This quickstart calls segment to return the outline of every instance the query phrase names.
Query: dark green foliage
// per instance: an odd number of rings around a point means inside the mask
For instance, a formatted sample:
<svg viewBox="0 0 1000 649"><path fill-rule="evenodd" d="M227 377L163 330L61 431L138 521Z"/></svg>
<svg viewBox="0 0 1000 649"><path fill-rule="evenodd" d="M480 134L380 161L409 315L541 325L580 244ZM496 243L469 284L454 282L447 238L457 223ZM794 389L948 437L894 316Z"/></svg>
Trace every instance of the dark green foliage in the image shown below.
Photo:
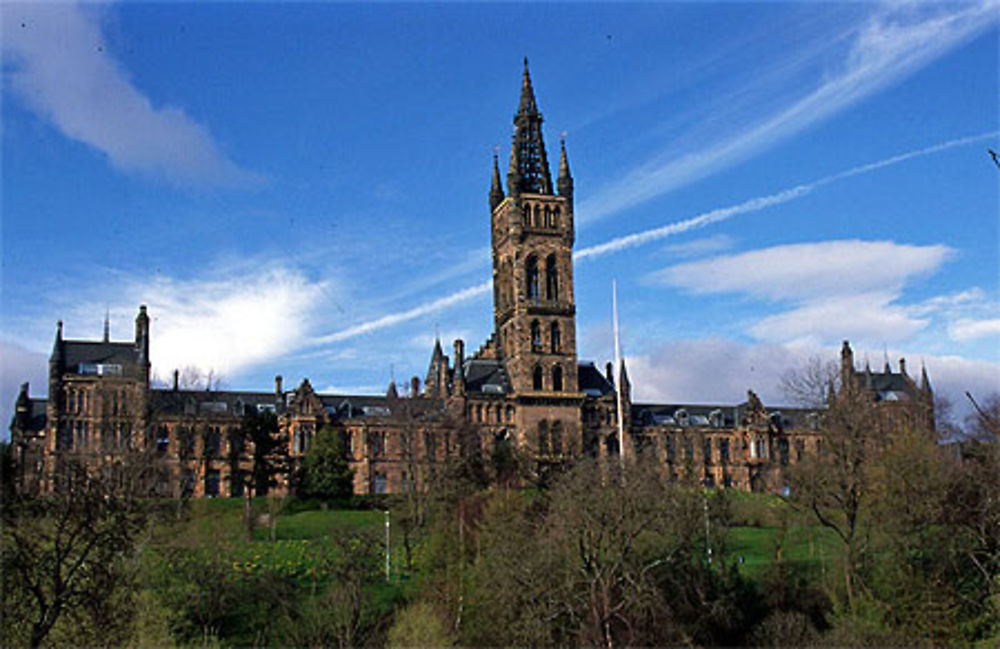
<svg viewBox="0 0 1000 649"><path fill-rule="evenodd" d="M10 498L2 503L2 582L4 621L1 642L4 646L21 645L37 646L47 639L55 639L57 643L92 644L119 644L128 637L134 577L132 560L136 540L145 523L146 514L143 505L126 490L116 488L117 482L98 474L94 475L75 462L65 460L58 476L60 489L55 494L41 498Z"/></svg>
<svg viewBox="0 0 1000 649"><path fill-rule="evenodd" d="M288 462L287 448L279 436L279 427L276 415L268 410L260 412L248 408L242 419L239 433L245 444L252 449L252 466L249 482L255 496L267 495L270 489L277 484L276 477L285 470Z"/></svg>
<svg viewBox="0 0 1000 649"><path fill-rule="evenodd" d="M349 499L353 492L353 473L348 464L345 447L339 431L324 426L316 435L303 460L301 482L301 490L304 497L315 498L325 501L334 501L343 502Z"/></svg>

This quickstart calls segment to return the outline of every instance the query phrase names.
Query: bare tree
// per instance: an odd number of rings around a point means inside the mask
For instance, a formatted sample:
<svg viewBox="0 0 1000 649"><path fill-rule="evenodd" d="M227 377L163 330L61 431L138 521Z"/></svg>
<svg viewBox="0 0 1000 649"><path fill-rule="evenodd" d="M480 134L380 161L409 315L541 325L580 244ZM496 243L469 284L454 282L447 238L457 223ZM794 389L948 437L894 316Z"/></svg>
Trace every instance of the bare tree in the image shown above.
<svg viewBox="0 0 1000 649"><path fill-rule="evenodd" d="M4 502L2 511L3 585L6 614L3 644L27 644L32 647L40 646L61 620L69 619L75 630L72 641L84 644L102 642L116 643L116 632L124 628L119 605L123 589L129 588L128 560L146 520L144 507L135 490L139 477L130 478L72 458L64 458L56 475L56 489L46 497L34 499L19 497ZM141 459L115 466L128 474L142 474ZM88 640L84 628L94 633Z"/></svg>

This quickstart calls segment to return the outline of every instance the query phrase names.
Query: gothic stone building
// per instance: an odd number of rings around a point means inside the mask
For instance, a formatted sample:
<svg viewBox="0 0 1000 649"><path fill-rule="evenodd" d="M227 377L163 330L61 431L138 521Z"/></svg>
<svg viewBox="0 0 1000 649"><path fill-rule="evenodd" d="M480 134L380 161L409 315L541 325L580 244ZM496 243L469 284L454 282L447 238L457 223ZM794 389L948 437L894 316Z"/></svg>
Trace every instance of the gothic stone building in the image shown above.
<svg viewBox="0 0 1000 649"><path fill-rule="evenodd" d="M792 409L768 410L751 391L746 402L735 405L633 403L624 363L616 377L610 362L604 371L577 358L573 270L574 220L573 181L564 144L560 149L558 176L553 184L542 132L542 118L526 65L504 189L495 156L489 197L494 295L494 332L478 350L467 356L462 340L455 341L451 358L436 341L424 385L415 376L404 398L391 383L386 395L360 396L315 393L308 380L287 391L278 376L273 391L255 392L180 389L176 375L171 389L150 385L150 325L145 306L140 307L131 342L99 341L66 340L60 322L50 361L48 400L31 398L26 383L18 396L11 431L23 487L35 491L51 490L60 461L71 456L111 464L137 451L156 459L162 495L239 496L245 487L252 451L237 433L248 411L275 413L279 424L279 446L289 460L276 488L281 492L294 488L290 478L320 427L333 426L344 438L358 494L401 492L425 483L428 473L457 457L471 436L478 453L489 459L497 444L510 444L537 474L574 458L591 456L605 462L641 456L655 459L671 477L701 481L704 485L752 490L779 489L781 467L819 449L821 412ZM894 417L930 417L931 391L925 372L919 387L907 374L902 360L898 372L857 371L847 342L842 353L842 384L862 387Z"/></svg>

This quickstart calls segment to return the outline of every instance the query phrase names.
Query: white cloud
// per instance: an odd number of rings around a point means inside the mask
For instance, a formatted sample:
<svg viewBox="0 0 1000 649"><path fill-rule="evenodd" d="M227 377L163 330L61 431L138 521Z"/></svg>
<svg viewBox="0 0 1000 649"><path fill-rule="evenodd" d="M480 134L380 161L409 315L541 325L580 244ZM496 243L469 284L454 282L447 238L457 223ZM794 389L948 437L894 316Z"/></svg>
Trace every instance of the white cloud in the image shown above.
<svg viewBox="0 0 1000 649"><path fill-rule="evenodd" d="M79 5L71 3L23 2L2 4L2 42L5 78L15 95L41 117L48 120L67 137L84 143L104 153L112 164L119 169L163 178L172 183L186 185L238 185L259 183L260 177L241 169L220 151L206 128L174 106L157 106L133 85L121 65L110 56L98 22L101 7Z"/></svg>
<svg viewBox="0 0 1000 649"><path fill-rule="evenodd" d="M211 372L225 383L240 373L296 351L308 337L320 310L333 301L331 281L312 281L299 271L279 265L266 265L253 269L218 269L201 278L179 279L163 275L147 276L120 275L116 280L87 288L87 295L66 296L62 301L73 303L65 324L66 338L93 338L96 334L97 316L105 311L105 303L95 296L116 295L110 309L113 324L112 339L121 338L121 329L126 328L125 340L133 337L131 326L138 303L146 304L151 320L151 358L154 374L166 381L174 370L194 367L205 373ZM83 329L80 322L92 325Z"/></svg>
<svg viewBox="0 0 1000 649"><path fill-rule="evenodd" d="M718 234L708 237L704 237L663 247L663 252L668 256L679 258L695 257L724 251L734 248L735 240L728 234Z"/></svg>
<svg viewBox="0 0 1000 649"><path fill-rule="evenodd" d="M630 171L622 178L607 185L579 206L577 213L582 221L596 220L641 203L738 163L847 108L921 68L979 33L997 20L999 3L993 0L971 3L901 5L889 4L879 8L857 27L838 67L831 66L816 87L794 99L783 108L735 129L739 134L734 137L727 133L710 140L699 150L682 154L668 152Z"/></svg>
<svg viewBox="0 0 1000 649"><path fill-rule="evenodd" d="M670 403L711 403L731 405L743 402L747 389L754 389L768 407L790 405L780 386L782 375L790 369L802 369L812 356L839 363L839 352L836 347L794 346L765 343L748 344L731 340L705 339L673 341L627 359L635 401ZM958 422L971 410L964 391L970 391L980 401L993 394L1000 393L1000 364L947 355L923 356L899 349L889 349L891 359L909 358L908 371L916 378L921 363L925 364L935 394L952 402ZM855 346L855 359L861 359L866 355L863 347ZM884 353L880 347L878 357Z"/></svg>
<svg viewBox="0 0 1000 649"><path fill-rule="evenodd" d="M949 334L955 341L964 341L991 336L1000 336L1000 319L989 319L979 320L968 318L963 318L949 324L948 328Z"/></svg>
<svg viewBox="0 0 1000 649"><path fill-rule="evenodd" d="M651 275L649 279L699 293L739 292L774 300L819 298L876 291L898 291L907 280L917 275L933 272L952 254L951 249L944 245L916 246L884 241L839 240L822 242L784 245L676 265Z"/></svg>
<svg viewBox="0 0 1000 649"><path fill-rule="evenodd" d="M750 333L760 339L778 342L821 343L847 336L864 341L903 341L926 326L927 321L917 317L917 313L895 303L907 282L918 276L934 272L953 254L953 250L943 245L915 246L886 241L842 240L779 246L676 265L649 275L651 281L699 293L739 293L766 300L794 303L795 308L764 317L750 327Z"/></svg>

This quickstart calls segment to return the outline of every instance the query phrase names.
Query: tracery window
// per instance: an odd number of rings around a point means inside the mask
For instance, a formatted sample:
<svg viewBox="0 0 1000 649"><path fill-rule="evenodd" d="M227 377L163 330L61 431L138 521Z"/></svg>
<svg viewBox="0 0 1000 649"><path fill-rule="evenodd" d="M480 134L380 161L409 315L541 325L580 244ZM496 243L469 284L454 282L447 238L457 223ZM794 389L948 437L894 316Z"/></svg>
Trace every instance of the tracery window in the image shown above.
<svg viewBox="0 0 1000 649"><path fill-rule="evenodd" d="M542 341L540 323L536 320L530 324L531 348L533 352L542 352Z"/></svg>
<svg viewBox="0 0 1000 649"><path fill-rule="evenodd" d="M563 372L561 366L557 365L553 368L552 375L552 387L553 391L563 391Z"/></svg>
<svg viewBox="0 0 1000 649"><path fill-rule="evenodd" d="M526 266L527 292L529 301L536 302L540 299L538 259L533 255L527 259Z"/></svg>
<svg viewBox="0 0 1000 649"><path fill-rule="evenodd" d="M553 253L546 258L546 300L558 300L558 284L559 284L556 258Z"/></svg>

